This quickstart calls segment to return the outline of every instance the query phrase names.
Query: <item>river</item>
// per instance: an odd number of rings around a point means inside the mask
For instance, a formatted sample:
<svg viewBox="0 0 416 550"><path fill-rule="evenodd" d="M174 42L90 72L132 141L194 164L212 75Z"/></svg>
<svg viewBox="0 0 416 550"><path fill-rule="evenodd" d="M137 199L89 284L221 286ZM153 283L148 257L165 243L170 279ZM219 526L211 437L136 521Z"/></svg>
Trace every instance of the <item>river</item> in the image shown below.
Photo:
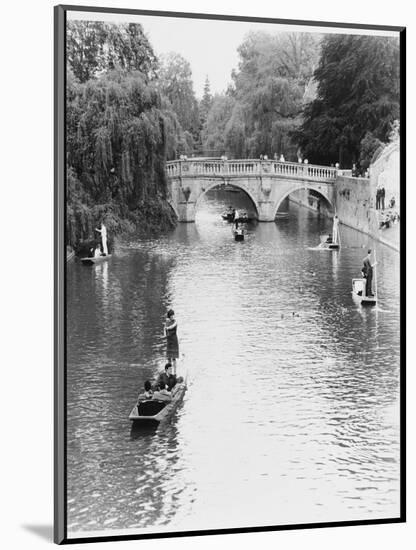
<svg viewBox="0 0 416 550"><path fill-rule="evenodd" d="M400 358L399 253L377 243L378 307L364 309L351 299L351 278L358 276L370 239L365 235L341 225L342 249L338 252L309 250L319 243L319 234L330 226L330 221L292 203L274 223L252 224L244 242L233 241L229 225L218 216L228 204L250 207L241 194L210 191L193 224L180 224L172 233L156 238L120 242L110 261L89 268L76 261L67 265L67 489L68 536L210 529L397 517L399 513L399 396ZM153 379L165 363L165 343L162 328L169 307L175 309L183 368L189 372L188 391L174 416L156 429L132 430L128 416L145 379Z"/></svg>

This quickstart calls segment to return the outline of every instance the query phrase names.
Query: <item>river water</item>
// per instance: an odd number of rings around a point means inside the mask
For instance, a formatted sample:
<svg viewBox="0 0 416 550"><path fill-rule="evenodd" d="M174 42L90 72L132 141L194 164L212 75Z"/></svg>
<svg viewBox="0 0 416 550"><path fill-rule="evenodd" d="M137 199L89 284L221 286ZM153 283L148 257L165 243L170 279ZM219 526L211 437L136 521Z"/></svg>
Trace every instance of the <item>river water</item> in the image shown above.
<svg viewBox="0 0 416 550"><path fill-rule="evenodd" d="M399 254L383 245L377 244L379 302L377 308L361 308L351 297L351 279L359 274L369 237L341 225L342 249L338 252L309 250L319 243L319 234L330 226L330 221L292 203L276 222L252 225L244 242L234 242L229 226L218 215L229 204L249 207L242 195L211 191L197 214L196 224L181 224L168 236L120 243L113 257L104 264L86 268L77 261L67 265L67 504L69 537L101 533L136 533L259 526L397 517L399 512L399 390L400 362ZM162 328L168 307L176 311L182 368L188 371L188 389L182 404L170 420L149 429L132 430L128 416L145 379L153 379L165 363L165 343Z"/></svg>

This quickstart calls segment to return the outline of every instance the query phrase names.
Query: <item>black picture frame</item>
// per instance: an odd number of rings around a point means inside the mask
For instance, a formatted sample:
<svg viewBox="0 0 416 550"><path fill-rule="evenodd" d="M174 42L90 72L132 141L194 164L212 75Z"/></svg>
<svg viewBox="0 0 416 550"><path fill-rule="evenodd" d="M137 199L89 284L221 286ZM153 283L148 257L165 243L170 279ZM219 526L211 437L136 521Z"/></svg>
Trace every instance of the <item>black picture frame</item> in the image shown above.
<svg viewBox="0 0 416 550"><path fill-rule="evenodd" d="M94 537L68 538L67 528L66 439L67 424L66 405L66 260L65 252L66 238L65 230L66 220L66 145L65 141L66 129L66 15L72 11L80 12L180 18L282 24L310 27L314 26L347 29L394 31L400 34L400 99L401 103L400 122L401 132L400 155L400 186L403 205L406 204L406 27L300 20L232 16L201 13L186 13L166 11L142 10L72 5L59 5L54 7L54 138L55 142L54 157L54 229L55 233L54 250L55 257L54 266L55 283L54 290L54 479L54 541L58 544L66 544L176 537L304 529L361 525L371 525L406 522L406 230L406 209L402 208L400 235L400 280L401 294L400 305L401 327L400 388L401 401L400 408L400 516L392 518L285 525L242 528L212 529L178 532L161 532L132 535L109 535Z"/></svg>

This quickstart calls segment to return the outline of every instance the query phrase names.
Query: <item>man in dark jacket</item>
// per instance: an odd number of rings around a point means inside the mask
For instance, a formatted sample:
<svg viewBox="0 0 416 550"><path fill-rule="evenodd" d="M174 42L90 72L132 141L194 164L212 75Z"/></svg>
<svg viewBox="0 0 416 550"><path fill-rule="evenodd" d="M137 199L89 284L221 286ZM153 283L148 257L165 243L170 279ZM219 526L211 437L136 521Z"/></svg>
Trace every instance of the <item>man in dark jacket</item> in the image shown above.
<svg viewBox="0 0 416 550"><path fill-rule="evenodd" d="M366 296L370 296L370 297L374 296L372 290L373 268L375 264L371 264L371 249L369 249L368 252L367 256L364 258L362 271L363 275L366 280Z"/></svg>
<svg viewBox="0 0 416 550"><path fill-rule="evenodd" d="M380 190L380 194L381 208L383 211L385 208L385 189L383 185Z"/></svg>
<svg viewBox="0 0 416 550"><path fill-rule="evenodd" d="M156 382L156 386L160 385L162 383L165 385L169 392L174 387L176 383L176 377L172 372L172 364L170 363L166 363L164 370L160 373Z"/></svg>

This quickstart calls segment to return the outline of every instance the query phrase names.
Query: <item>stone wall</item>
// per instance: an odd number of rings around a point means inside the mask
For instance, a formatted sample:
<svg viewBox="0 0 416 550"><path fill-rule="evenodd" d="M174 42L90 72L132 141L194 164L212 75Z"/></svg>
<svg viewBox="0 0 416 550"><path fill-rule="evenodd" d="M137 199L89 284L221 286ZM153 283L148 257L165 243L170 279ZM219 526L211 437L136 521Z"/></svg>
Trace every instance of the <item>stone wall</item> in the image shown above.
<svg viewBox="0 0 416 550"><path fill-rule="evenodd" d="M331 206L322 196L320 197L315 194L312 194L310 190L304 189L293 192L289 196L289 201L316 212L328 217L332 218L333 214L333 210Z"/></svg>
<svg viewBox="0 0 416 550"><path fill-rule="evenodd" d="M386 210L391 197L394 196L396 200L396 210L400 209L400 200L399 143L388 145L372 166L370 172L370 178L351 178L351 172L339 172L334 187L334 195L335 207L341 223L357 230L397 250L400 250L400 223L392 224L387 228L380 228L380 222L382 218L381 212L376 210L376 192L377 184L381 182L386 190ZM317 211L318 200L310 194L310 190L300 190L290 195L290 200L310 209ZM321 203L320 210L322 214L332 217L332 212L324 210Z"/></svg>
<svg viewBox="0 0 416 550"><path fill-rule="evenodd" d="M400 141L395 141L386 147L370 167L370 179L372 196L375 196L376 188L378 184L384 186L386 193L385 201L387 209L387 206L393 196L395 199L395 207L399 209L400 207Z"/></svg>
<svg viewBox="0 0 416 550"><path fill-rule="evenodd" d="M400 143L396 142L387 147L370 167L370 178L355 178L338 175L335 184L335 205L341 223L350 226L399 251L400 247L400 222L392 224L388 227L380 228L380 222L384 219L381 211L375 209L376 204L376 189L378 184L384 185L386 192L385 206L387 214L391 213L387 207L392 196L396 201L394 211L400 214Z"/></svg>
<svg viewBox="0 0 416 550"><path fill-rule="evenodd" d="M359 178L344 176L338 176L335 185L335 202L337 213L341 223L371 235L377 229L378 223L373 211L373 205L374 201L371 195L371 188L370 179L366 178Z"/></svg>

